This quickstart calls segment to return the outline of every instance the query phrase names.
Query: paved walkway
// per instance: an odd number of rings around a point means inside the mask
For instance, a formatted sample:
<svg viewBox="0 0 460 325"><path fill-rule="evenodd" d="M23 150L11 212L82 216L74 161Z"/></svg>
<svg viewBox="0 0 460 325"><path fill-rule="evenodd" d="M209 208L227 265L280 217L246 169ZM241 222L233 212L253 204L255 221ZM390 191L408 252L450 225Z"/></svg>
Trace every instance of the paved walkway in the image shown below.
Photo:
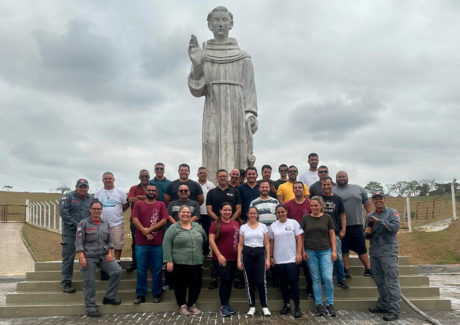
<svg viewBox="0 0 460 325"><path fill-rule="evenodd" d="M35 263L27 248L24 244L20 235L20 231L22 227L23 223L0 223L0 278L11 277L24 277L27 271L34 271Z"/></svg>

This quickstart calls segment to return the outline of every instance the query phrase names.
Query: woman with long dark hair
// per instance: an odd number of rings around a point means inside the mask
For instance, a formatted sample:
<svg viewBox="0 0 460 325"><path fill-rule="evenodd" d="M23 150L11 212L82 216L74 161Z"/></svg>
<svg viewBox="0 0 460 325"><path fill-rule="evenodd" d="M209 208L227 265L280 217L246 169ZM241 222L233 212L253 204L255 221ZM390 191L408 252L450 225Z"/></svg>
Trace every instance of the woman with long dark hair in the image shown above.
<svg viewBox="0 0 460 325"><path fill-rule="evenodd" d="M220 314L224 317L228 317L236 312L229 304L232 287L232 283L236 268L237 252L240 226L239 223L231 219L232 213L232 207L230 203L224 202L221 206L219 218L211 224L209 234L209 241L213 254L212 261L220 279L219 295L221 302Z"/></svg>
<svg viewBox="0 0 460 325"><path fill-rule="evenodd" d="M311 214L303 216L301 226L304 231L304 243L305 249L304 254L304 258L307 262L312 278L316 309L315 316L323 316L326 312L334 317L337 315L333 305L334 299L334 288L332 278L333 268L333 264L337 258L335 231L334 223L330 215L323 213L324 202L320 196L314 196L310 201ZM326 299L326 311L323 309L322 292L322 283L324 283L324 288Z"/></svg>
<svg viewBox="0 0 460 325"><path fill-rule="evenodd" d="M302 254L303 250L302 243L302 237L303 231L298 222L294 219L287 219L288 212L284 204L278 204L275 210L278 220L269 226L269 232L271 259L271 265L275 267L276 271L280 278L280 287L283 299L284 305L280 312L283 315L291 313L289 286L291 291L294 302L294 318L300 318L302 314L300 309L299 298L298 276L299 270L299 265L302 261Z"/></svg>
<svg viewBox="0 0 460 325"><path fill-rule="evenodd" d="M238 269L243 270L250 308L246 315L250 316L254 316L255 312L255 297L254 290L256 286L259 293L260 301L262 308L263 316L270 316L271 314L268 308L266 278L266 270L270 268L270 251L268 235L268 229L265 224L258 222L258 210L254 207L249 207L247 214L248 222L240 227L240 231L238 249L238 256L237 263Z"/></svg>

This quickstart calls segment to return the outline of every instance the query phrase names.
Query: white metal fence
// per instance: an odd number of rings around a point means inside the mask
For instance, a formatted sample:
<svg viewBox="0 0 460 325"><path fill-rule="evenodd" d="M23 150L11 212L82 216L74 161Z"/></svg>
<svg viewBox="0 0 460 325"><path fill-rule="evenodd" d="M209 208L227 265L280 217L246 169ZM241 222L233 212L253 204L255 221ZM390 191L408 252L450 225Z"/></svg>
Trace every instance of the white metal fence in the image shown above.
<svg viewBox="0 0 460 325"><path fill-rule="evenodd" d="M26 223L42 228L56 232L61 233L62 229L62 220L59 214L58 200L43 201L37 202L31 202L28 198L26 201Z"/></svg>

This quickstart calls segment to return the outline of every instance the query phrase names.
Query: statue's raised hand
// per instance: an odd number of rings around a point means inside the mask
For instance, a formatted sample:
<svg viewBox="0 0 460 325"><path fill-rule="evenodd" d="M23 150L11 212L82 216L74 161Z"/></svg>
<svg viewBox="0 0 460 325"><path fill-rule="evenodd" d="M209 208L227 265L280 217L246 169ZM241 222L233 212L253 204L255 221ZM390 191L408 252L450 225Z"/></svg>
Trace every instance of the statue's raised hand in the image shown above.
<svg viewBox="0 0 460 325"><path fill-rule="evenodd" d="M196 67L202 67L204 62L204 58L205 56L204 52L200 47L197 40L196 36L192 34L190 40L188 49L188 53L193 65Z"/></svg>

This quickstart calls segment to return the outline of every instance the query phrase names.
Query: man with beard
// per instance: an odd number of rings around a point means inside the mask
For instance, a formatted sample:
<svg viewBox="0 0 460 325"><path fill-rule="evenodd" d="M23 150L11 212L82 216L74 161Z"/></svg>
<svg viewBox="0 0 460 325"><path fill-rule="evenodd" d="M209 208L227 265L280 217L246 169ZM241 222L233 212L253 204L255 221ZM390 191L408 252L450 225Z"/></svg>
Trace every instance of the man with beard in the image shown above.
<svg viewBox="0 0 460 325"><path fill-rule="evenodd" d="M336 195L340 196L344 204L346 219L346 233L342 240L342 249L346 278L351 277L349 273L349 250L355 251L358 255L360 260L365 268L364 276L372 276L372 272L370 268L370 263L365 244L363 233L363 220L362 209L363 205L368 214L371 212L372 208L366 192L361 186L350 184L348 184L348 174L344 171L339 171L336 175L336 181L337 185L333 187L333 191Z"/></svg>
<svg viewBox="0 0 460 325"><path fill-rule="evenodd" d="M168 219L170 224L176 223L179 219L178 213L181 207L185 205L189 206L192 215L191 222L198 222L200 218L200 207L198 203L194 200L190 199L190 191L187 185L183 185L185 184L179 186L177 195L179 199L170 202L167 207L168 211Z"/></svg>
<svg viewBox="0 0 460 325"><path fill-rule="evenodd" d="M180 178L170 183L166 189L164 196L164 201L167 206L171 201L179 200L178 190L181 185L185 185L188 187L190 198L191 199L198 202L198 204L203 204L204 200L203 192L201 186L196 182L190 179L189 180L190 170L190 165L183 163L179 165L178 173Z"/></svg>
<svg viewBox="0 0 460 325"><path fill-rule="evenodd" d="M128 194L128 200L131 206L131 217L134 205L137 201L142 201L146 199L145 192L150 178L148 170L142 169L139 173L139 177L140 183L131 187ZM135 252L135 228L132 222L132 219L130 219L130 226L132 241L132 262L126 269L129 273L137 269L136 257Z"/></svg>
<svg viewBox="0 0 460 325"><path fill-rule="evenodd" d="M258 180L257 183L259 186L261 183L261 182L265 181L269 182L270 189L269 194L269 196L275 199L276 199L277 195L277 190L275 181L271 180L272 168L270 165L263 165L261 169L262 173L262 179Z"/></svg>
<svg viewBox="0 0 460 325"><path fill-rule="evenodd" d="M268 227L277 220L276 213L275 214L276 207L279 203L277 199L270 197L270 186L268 181L262 180L259 184L259 188L260 196L252 201L251 200L250 207L254 207L258 210L259 216L259 222L264 223Z"/></svg>
<svg viewBox="0 0 460 325"><path fill-rule="evenodd" d="M152 273L152 286L153 302L157 303L161 301L162 285L162 271L163 255L162 251L163 229L168 217L168 214L164 203L156 200L157 192L157 186L148 184L145 191L146 199L137 201L134 205L131 217L131 220L136 229L135 239L136 244L137 276L136 298L133 304L139 304L145 302L145 296L148 289L148 284L147 277L149 268Z"/></svg>
<svg viewBox="0 0 460 325"><path fill-rule="evenodd" d="M317 167L319 162L319 158L317 153L311 153L308 155L308 159L309 169L303 172L299 175L299 180L301 181L309 187L317 181L319 180Z"/></svg>
<svg viewBox="0 0 460 325"><path fill-rule="evenodd" d="M76 289L72 286L73 268L76 251L75 250L76 231L78 223L82 220L90 217L90 213L89 208L93 198L88 193L89 187L87 179L80 178L76 184L75 191L68 192L60 199L59 204L60 215L62 219L62 256L63 260L61 269L63 290L64 293L75 293Z"/></svg>
<svg viewBox="0 0 460 325"><path fill-rule="evenodd" d="M337 259L334 263L336 274L338 287L344 289L348 289L348 286L345 282L345 276L343 263L341 239L345 236L346 230L346 219L344 206L341 198L332 192L332 178L324 176L321 182L322 186L322 197L324 201L324 213L329 214L332 218L334 223L336 239Z"/></svg>

